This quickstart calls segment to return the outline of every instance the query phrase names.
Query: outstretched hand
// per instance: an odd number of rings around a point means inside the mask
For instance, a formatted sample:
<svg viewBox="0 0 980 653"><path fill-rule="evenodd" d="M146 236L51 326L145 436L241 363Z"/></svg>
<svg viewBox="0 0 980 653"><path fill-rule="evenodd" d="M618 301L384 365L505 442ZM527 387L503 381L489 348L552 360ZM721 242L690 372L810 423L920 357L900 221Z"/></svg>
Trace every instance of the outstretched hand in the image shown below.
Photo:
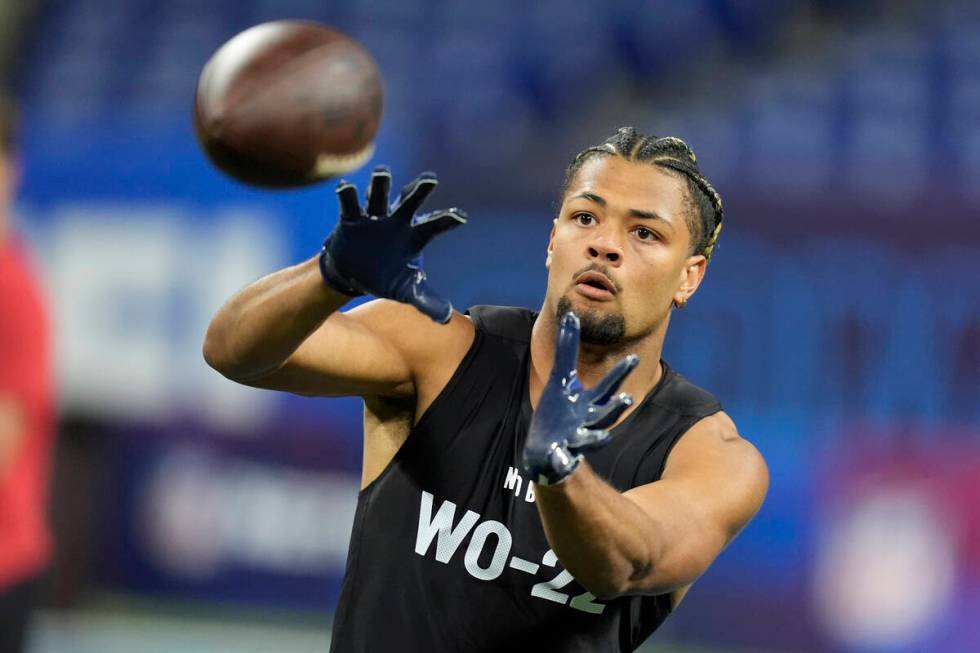
<svg viewBox="0 0 980 653"><path fill-rule="evenodd" d="M320 269L326 284L349 296L368 294L410 304L435 321L446 324L452 316L452 305L430 289L423 268L422 250L434 236L467 222L464 211L454 208L414 216L438 182L433 173L424 173L402 188L394 204L389 205L391 174L387 167L379 166L373 172L367 196L366 206L362 209L355 185L342 180L337 190L340 207L340 220L325 242L320 255Z"/></svg>
<svg viewBox="0 0 980 653"><path fill-rule="evenodd" d="M577 375L577 364L580 336L580 321L574 313L569 312L562 317L556 344L555 363L532 418L523 453L522 461L525 471L538 483L548 485L559 483L574 471L583 458L581 452L604 445L610 438L609 429L634 401L628 393L615 394L627 376L638 364L638 357L632 354L621 360L590 390L584 389Z"/></svg>

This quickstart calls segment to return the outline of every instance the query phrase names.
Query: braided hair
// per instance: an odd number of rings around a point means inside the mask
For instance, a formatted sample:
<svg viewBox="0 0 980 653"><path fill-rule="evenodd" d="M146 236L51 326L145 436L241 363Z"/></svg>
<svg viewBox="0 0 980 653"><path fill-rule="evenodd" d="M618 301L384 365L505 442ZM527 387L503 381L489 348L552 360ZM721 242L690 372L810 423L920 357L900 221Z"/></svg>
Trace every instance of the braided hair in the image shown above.
<svg viewBox="0 0 980 653"><path fill-rule="evenodd" d="M689 211L686 220L691 236L692 254L703 254L709 261L721 231L724 213L720 196L702 174L697 164L695 155L687 143L677 137L660 137L644 134L631 127L622 127L613 135L600 144L585 149L576 156L566 170L561 190L561 198L565 196L571 183L586 161L599 156L619 156L629 161L650 163L683 175L687 183Z"/></svg>

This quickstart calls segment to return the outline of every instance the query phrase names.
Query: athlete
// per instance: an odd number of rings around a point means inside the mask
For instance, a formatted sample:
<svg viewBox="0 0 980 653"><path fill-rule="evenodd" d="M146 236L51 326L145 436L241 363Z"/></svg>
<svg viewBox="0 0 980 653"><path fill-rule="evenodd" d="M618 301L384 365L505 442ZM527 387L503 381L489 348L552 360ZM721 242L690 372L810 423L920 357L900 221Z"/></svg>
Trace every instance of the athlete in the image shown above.
<svg viewBox="0 0 980 653"><path fill-rule="evenodd" d="M204 342L204 358L224 375L243 384L313 396L360 395L365 403L362 483L332 642L332 651L633 651L662 623L695 581L760 508L769 482L765 463L710 394L689 383L660 358L672 309L686 305L701 283L723 220L721 200L699 171L692 151L681 139L651 137L625 127L603 143L580 153L568 168L547 249L548 285L541 310L480 306L459 314L430 288L422 268L421 250L432 237L466 221L457 209L415 215L437 181L426 173L405 187L389 206L390 172L375 169L363 208L352 184L339 184L340 220L317 257L265 277L234 295L213 319ZM346 312L339 311L354 295L379 298Z"/></svg>
<svg viewBox="0 0 980 653"><path fill-rule="evenodd" d="M13 207L19 178L17 135L17 108L0 92L0 652L13 653L26 650L32 615L43 592L43 578L51 560L53 544L47 517L49 485L55 439L55 399L47 303L26 242L16 232Z"/></svg>

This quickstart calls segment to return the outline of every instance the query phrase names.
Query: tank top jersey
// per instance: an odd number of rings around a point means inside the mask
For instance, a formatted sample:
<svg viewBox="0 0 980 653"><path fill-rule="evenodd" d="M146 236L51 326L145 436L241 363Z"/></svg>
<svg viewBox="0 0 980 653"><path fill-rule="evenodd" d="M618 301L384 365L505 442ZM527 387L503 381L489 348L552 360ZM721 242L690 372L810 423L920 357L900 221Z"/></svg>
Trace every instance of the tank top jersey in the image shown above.
<svg viewBox="0 0 980 653"><path fill-rule="evenodd" d="M409 437L380 476L359 493L345 576L333 630L331 652L501 652L505 651L606 652L635 650L663 621L670 611L670 595L620 597L612 600L597 600L565 572L546 540L534 500L533 485L520 467L521 453L532 412L529 397L530 334L536 314L525 309L483 306L470 309L476 338L444 389L412 428ZM585 455L595 471L621 492L660 479L670 449L697 420L721 410L717 400L663 364L662 380L614 430L609 444Z"/></svg>

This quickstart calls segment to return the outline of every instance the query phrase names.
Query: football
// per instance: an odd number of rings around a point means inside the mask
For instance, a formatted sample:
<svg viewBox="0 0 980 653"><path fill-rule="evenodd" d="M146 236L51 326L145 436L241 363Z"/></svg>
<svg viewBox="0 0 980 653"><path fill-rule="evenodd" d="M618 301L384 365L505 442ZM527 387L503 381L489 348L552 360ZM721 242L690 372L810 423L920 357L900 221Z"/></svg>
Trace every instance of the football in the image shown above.
<svg viewBox="0 0 980 653"><path fill-rule="evenodd" d="M233 178L250 185L268 188L290 188L314 183L357 169L371 158L383 104L382 80L377 64L363 47L340 31L309 21L277 21L256 25L234 36L217 50L203 68L198 82L194 110L195 131L201 146L213 164Z"/></svg>

